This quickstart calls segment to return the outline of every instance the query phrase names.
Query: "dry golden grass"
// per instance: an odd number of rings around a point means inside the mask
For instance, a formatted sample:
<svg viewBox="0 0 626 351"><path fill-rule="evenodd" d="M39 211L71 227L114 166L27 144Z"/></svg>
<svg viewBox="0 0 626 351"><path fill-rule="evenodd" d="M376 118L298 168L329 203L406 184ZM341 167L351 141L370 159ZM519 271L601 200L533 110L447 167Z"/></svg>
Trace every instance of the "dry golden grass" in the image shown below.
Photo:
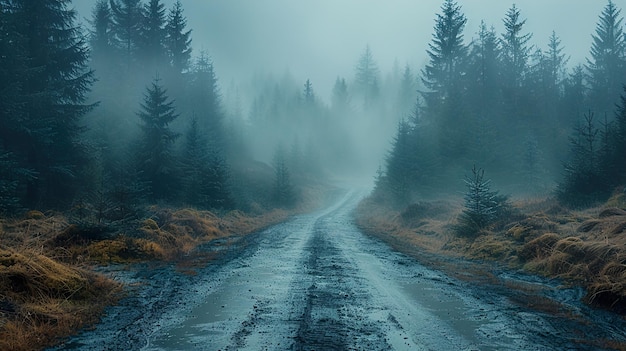
<svg viewBox="0 0 626 351"><path fill-rule="evenodd" d="M194 275L194 267L214 258L214 253L196 253L197 246L218 239L239 237L283 221L293 214L310 210L320 205L325 199L320 193L327 194L329 189L321 185L303 189L303 200L297 208L289 211L280 209L269 210L258 206L254 214L246 214L239 211L232 211L222 216L218 216L212 212L188 208L176 209L156 207L148 208L149 216L139 222L127 223L119 227L81 226L70 223L66 217L59 213L30 211L21 219L0 219L0 350L37 350L49 345L85 326L96 322L104 307L113 303L121 294L123 287L118 283L102 275L93 272L91 264L128 263L146 260L175 261L182 272ZM221 245L229 245L231 239L219 241Z"/></svg>
<svg viewBox="0 0 626 351"><path fill-rule="evenodd" d="M105 306L114 302L121 290L120 284L90 271L58 261L47 256L43 249L35 249L21 246L19 250L1 245L0 250L0 350L36 350L53 343L60 337L68 335L72 332L90 323L94 323Z"/></svg>
<svg viewBox="0 0 626 351"><path fill-rule="evenodd" d="M608 308L620 313L626 313L626 197L619 192L601 207L578 211L567 209L552 200L533 199L513 202L516 214L483 231L474 239L456 236L453 229L456 219L461 211L459 198L443 206L440 200L431 206L437 209L436 215L429 211L427 202L413 205L401 212L382 207L369 199L364 200L357 210L357 223L362 229L387 241L400 250L410 253L422 250L440 255L459 256L470 259L499 261L516 267L522 267L533 273L565 279L573 284L579 284L587 288L587 303Z"/></svg>

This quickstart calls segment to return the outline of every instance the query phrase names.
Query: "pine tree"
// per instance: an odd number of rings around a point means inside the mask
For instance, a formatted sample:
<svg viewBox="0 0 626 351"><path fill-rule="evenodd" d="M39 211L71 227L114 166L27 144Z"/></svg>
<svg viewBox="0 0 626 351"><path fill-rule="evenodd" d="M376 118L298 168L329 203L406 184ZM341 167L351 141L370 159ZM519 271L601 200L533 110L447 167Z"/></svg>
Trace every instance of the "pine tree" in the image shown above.
<svg viewBox="0 0 626 351"><path fill-rule="evenodd" d="M466 236L473 236L479 234L480 231L486 228L494 222L502 212L504 208L508 206L506 202L506 197L499 195L497 191L491 191L491 180L484 179L484 170L473 166L471 175L465 177L464 181L467 187L467 191L464 197L464 209L459 219L459 224L457 228L457 233Z"/></svg>
<svg viewBox="0 0 626 351"><path fill-rule="evenodd" d="M176 186L175 161L172 148L175 140L180 136L171 130L169 126L178 116L175 111L174 102L169 100L166 90L160 85L160 81L157 77L147 89L141 107L141 111L137 113L142 123L141 127L143 132L140 142L137 160L141 163L142 178L150 183L151 192L154 200L167 200L174 198Z"/></svg>
<svg viewBox="0 0 626 351"><path fill-rule="evenodd" d="M225 159L219 150L215 149L209 151L209 172L207 176L207 184L208 204L209 208L227 210L234 208L234 201L232 197L232 193L230 183L231 176L230 171Z"/></svg>
<svg viewBox="0 0 626 351"><path fill-rule="evenodd" d="M432 40L427 51L429 62L422 71L422 82L428 91L421 92L426 104L427 114L434 122L440 150L445 157L460 157L465 151L464 129L462 130L465 121L459 120L466 112L465 97L467 82L464 81L468 56L468 48L463 42L463 31L467 20L461 11L461 7L453 0L446 0L441 8L442 13L437 16Z"/></svg>
<svg viewBox="0 0 626 351"><path fill-rule="evenodd" d="M8 31L9 40L1 42L3 51L7 46L12 50L3 61L3 77L16 80L4 82L14 91L2 93L11 98L2 109L3 133L0 137L7 152L13 153L21 168L36 176L26 180L23 203L26 207L67 205L74 195L81 178L81 171L88 159L82 136L82 118L93 106L84 103L93 81L93 73L87 68L88 50L82 31L75 24L75 12L69 9L70 0L35 1L31 0L14 0L2 7L3 25Z"/></svg>
<svg viewBox="0 0 626 351"><path fill-rule="evenodd" d="M113 27L113 33L122 53L123 61L127 67L132 67L132 63L136 61L142 35L143 14L141 0L110 0L110 5L112 13Z"/></svg>
<svg viewBox="0 0 626 351"><path fill-rule="evenodd" d="M344 115L348 113L350 109L350 98L347 85L345 78L337 77L335 83L333 87L331 101L331 108L336 114L340 115Z"/></svg>
<svg viewBox="0 0 626 351"><path fill-rule="evenodd" d="M380 71L377 64L374 59L370 46L368 44L360 57L355 70L355 83L354 83L356 91L363 99L363 106L367 108L379 97L379 79Z"/></svg>
<svg viewBox="0 0 626 351"><path fill-rule="evenodd" d="M397 95L396 102L395 114L400 117L404 117L409 114L413 104L417 95L417 91L416 82L415 78L408 64L407 64L404 69L400 82L398 89Z"/></svg>
<svg viewBox="0 0 626 351"><path fill-rule="evenodd" d="M183 14L182 4L178 1L176 1L171 9L169 13L165 30L167 34L165 44L170 62L176 73L185 73L189 68L191 57L191 30L186 30L187 22Z"/></svg>
<svg viewBox="0 0 626 351"><path fill-rule="evenodd" d="M469 93L472 94L471 100L478 114L483 115L494 116L499 99L501 64L501 54L500 45L494 27L488 28L483 20L478 33L478 39L472 43L468 73L471 77L469 79L475 83Z"/></svg>
<svg viewBox="0 0 626 351"><path fill-rule="evenodd" d="M223 128L222 124L224 116L221 103L221 96L217 78L214 69L213 63L205 52L203 51L197 59L190 77L190 90L188 95L190 112L197 116L199 126L209 138L210 148L220 149L224 149Z"/></svg>
<svg viewBox="0 0 626 351"><path fill-rule="evenodd" d="M577 65L572 69L571 73L567 76L563 82L563 96L560 117L560 124L568 128L573 128L575 124L575 121L582 117L585 109L588 105L588 89L585 83L585 75L583 65Z"/></svg>
<svg viewBox="0 0 626 351"><path fill-rule="evenodd" d="M537 103L539 110L538 114L541 119L547 122L545 129L548 134L553 134L555 126L553 123L558 122L557 117L559 103L563 97L563 84L565 77L566 66L568 59L564 53L560 40L553 31L549 39L548 48L545 52L539 51L537 61L535 66L532 70L533 85L536 86L534 99Z"/></svg>
<svg viewBox="0 0 626 351"><path fill-rule="evenodd" d="M626 159L626 86L621 97L621 102L615 114L615 120L606 126L610 129L604 132L604 133L608 143L606 156L604 162L611 185L618 185L626 183Z"/></svg>
<svg viewBox="0 0 626 351"><path fill-rule="evenodd" d="M96 66L101 66L107 57L113 50L116 44L113 29L112 12L108 0L98 0L94 6L92 13L92 18L90 22L92 29L90 33L90 43L92 59Z"/></svg>
<svg viewBox="0 0 626 351"><path fill-rule="evenodd" d="M140 30L140 37L138 43L138 47L143 64L147 64L150 69L157 70L162 64L166 62L166 53L165 49L166 33L165 29L166 23L166 14L165 5L159 0L151 0L143 6L143 11L142 22Z"/></svg>
<svg viewBox="0 0 626 351"><path fill-rule="evenodd" d="M414 184L413 173L414 165L412 164L414 152L410 138L411 127L404 119L399 122L397 132L392 143L391 151L386 159L385 186L386 191L388 191L394 205L401 208L409 204L411 197L411 191Z"/></svg>
<svg viewBox="0 0 626 351"><path fill-rule="evenodd" d="M287 164L287 160L285 151L283 147L279 146L276 150L273 158L274 174L274 185L272 191L272 199L277 206L284 207L290 207L294 205L296 200L293 186L291 180L291 173Z"/></svg>
<svg viewBox="0 0 626 351"><path fill-rule="evenodd" d="M591 57L587 61L586 67L587 71L587 78L590 88L590 98L594 110L601 113L612 113L615 104L619 99L626 74L626 37L623 31L621 12L611 0L609 0L602 13L597 24L590 52Z"/></svg>
<svg viewBox="0 0 626 351"><path fill-rule="evenodd" d="M207 142L199 130L197 119L193 117L185 134L185 141L180 159L181 167L182 184L183 189L182 194L183 203L198 207L203 207L207 203L206 194L202 192L208 171L208 153Z"/></svg>
<svg viewBox="0 0 626 351"><path fill-rule="evenodd" d="M234 206L229 185L230 179L229 171L225 161L215 150L210 150L206 138L202 133L195 118L193 117L185 135L185 141L180 160L183 191L183 201L187 204L200 208L207 209L230 209Z"/></svg>
<svg viewBox="0 0 626 351"><path fill-rule="evenodd" d="M463 42L463 31L467 20L461 11L461 7L453 0L445 0L441 9L442 13L437 15L437 17L432 40L427 51L429 62L422 72L422 81L428 90L424 95L428 106L435 109L445 101L456 97L454 91L459 85L459 81L465 70L468 48Z"/></svg>
<svg viewBox="0 0 626 351"><path fill-rule="evenodd" d="M313 88L313 86L310 80L311 79L307 79L304 85L303 96L303 101L305 105L306 106L311 107L315 105L315 94Z"/></svg>
<svg viewBox="0 0 626 351"><path fill-rule="evenodd" d="M610 192L608 182L606 178L607 174L601 168L601 160L599 156L598 143L599 129L595 126L594 115L591 111L584 115L584 119L582 123L576 127L574 135L570 138L571 152L570 160L565 165L564 169L565 173L564 178L558 186L557 195L560 201L568 205L577 207L590 205L606 197Z"/></svg>
<svg viewBox="0 0 626 351"><path fill-rule="evenodd" d="M530 33L522 34L526 20L520 20L520 11L514 4L507 12L504 22L505 31L501 40L504 80L508 87L515 89L522 85L528 69L528 61L531 50L528 43L532 37Z"/></svg>

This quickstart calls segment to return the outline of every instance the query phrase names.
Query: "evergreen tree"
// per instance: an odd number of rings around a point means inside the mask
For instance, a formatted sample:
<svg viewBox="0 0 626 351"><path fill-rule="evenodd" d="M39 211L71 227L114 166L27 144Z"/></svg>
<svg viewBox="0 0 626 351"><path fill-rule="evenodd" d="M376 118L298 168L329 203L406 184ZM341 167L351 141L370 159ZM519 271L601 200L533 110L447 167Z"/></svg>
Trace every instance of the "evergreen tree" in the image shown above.
<svg viewBox="0 0 626 351"><path fill-rule="evenodd" d="M169 101L166 90L160 85L160 81L157 77L147 89L141 107L141 111L137 113L141 120L143 133L140 140L139 151L137 160L141 163L142 178L150 183L151 192L154 200L169 200L174 196L176 187L175 160L172 152L173 144L179 135L171 130L169 126L178 116L175 111L173 101Z"/></svg>
<svg viewBox="0 0 626 351"><path fill-rule="evenodd" d="M465 177L464 181L467 187L467 191L464 197L465 204L464 209L459 219L459 226L456 228L458 233L465 236L474 236L494 222L504 210L508 206L506 197L499 195L497 191L491 191L491 180L484 179L484 170L473 166L471 175Z"/></svg>
<svg viewBox="0 0 626 351"><path fill-rule="evenodd" d="M504 22L505 31L501 40L503 69L504 79L507 86L513 89L521 87L527 73L529 56L532 48L528 44L532 36L530 33L522 34L523 28L527 20L521 20L519 10L514 4L507 12Z"/></svg>
<svg viewBox="0 0 626 351"><path fill-rule="evenodd" d="M606 177L607 175L601 167L602 163L599 157L598 142L599 129L595 126L594 115L591 111L584 115L584 120L580 125L575 128L575 134L570 138L571 152L570 160L565 165L564 169L565 173L564 178L558 186L557 193L559 200L566 204L573 206L587 206L602 199L607 196L610 192Z"/></svg>
<svg viewBox="0 0 626 351"><path fill-rule="evenodd" d="M385 184L384 188L389 194L394 205L401 208L409 204L411 197L411 189L414 184L413 177L414 164L412 164L414 152L410 138L411 127L404 119L399 122L397 132L392 143L391 151L386 159Z"/></svg>
<svg viewBox="0 0 626 351"><path fill-rule="evenodd" d="M214 149L209 151L209 172L207 175L208 183L207 181L208 205L210 208L227 210L234 208L234 201L232 197L230 185L230 170L224 158L219 150Z"/></svg>
<svg viewBox="0 0 626 351"><path fill-rule="evenodd" d="M472 76L470 79L474 84L469 93L476 97L471 99L476 108L478 114L486 114L493 117L494 113L493 109L497 106L500 97L499 93L500 85L501 59L501 51L497 35L493 26L488 28L483 20L478 33L478 39L471 46L470 65L467 73Z"/></svg>
<svg viewBox="0 0 626 351"><path fill-rule="evenodd" d="M564 88L561 112L561 119L560 124L571 130L574 126L576 121L582 117L586 106L588 106L588 89L585 84L585 75L583 65L578 65L573 68L571 73L565 79L563 83Z"/></svg>
<svg viewBox="0 0 626 351"><path fill-rule="evenodd" d="M17 213L21 208L21 199L19 191L20 183L20 179L25 177L29 178L33 176L26 170L20 167L18 160L16 160L15 155L9 152L5 152L0 145L0 215L12 215Z"/></svg>
<svg viewBox="0 0 626 351"><path fill-rule="evenodd" d="M337 77L335 83L333 87L331 101L331 109L340 115L344 115L348 113L350 109L350 98L345 78Z"/></svg>
<svg viewBox="0 0 626 351"><path fill-rule="evenodd" d="M408 64L407 64L404 69L400 82L397 93L395 113L398 116L406 116L409 114L413 104L417 95L417 91L416 82L415 78Z"/></svg>
<svg viewBox="0 0 626 351"><path fill-rule="evenodd" d="M622 91L622 86L625 82L626 70L626 38L623 31L621 12L611 0L609 0L602 13L596 26L595 34L592 35L593 40L590 53L591 58L587 60L586 69L590 90L589 95L594 110L601 113L611 113Z"/></svg>
<svg viewBox="0 0 626 351"><path fill-rule="evenodd" d="M537 138L533 135L528 135L525 139L523 145L524 151L521 157L522 172L521 173L524 190L532 193L536 193L541 189L544 177L541 166L541 152Z"/></svg>
<svg viewBox="0 0 626 351"><path fill-rule="evenodd" d="M287 164L287 160L285 151L280 145L276 150L273 158L274 174L274 186L272 190L272 199L277 206L284 207L292 207L295 203L295 195L293 186L291 180L291 174Z"/></svg>
<svg viewBox="0 0 626 351"><path fill-rule="evenodd" d="M176 72L181 73L188 71L191 58L191 30L186 30L187 21L183 14L182 5L180 1L176 1L171 9L169 13L165 30L167 34L165 44L170 62L170 63Z"/></svg>
<svg viewBox="0 0 626 351"><path fill-rule="evenodd" d="M604 161L609 179L611 185L618 185L626 183L626 159L626 87L624 87L624 91L621 97L621 102L615 115L615 119L612 123L608 125L609 130L604 133L608 142L606 159Z"/></svg>
<svg viewBox="0 0 626 351"><path fill-rule="evenodd" d="M224 160L215 151L209 150L206 139L199 128L197 120L193 117L185 135L185 142L182 155L180 159L181 163L182 182L183 190L183 202L199 208L210 209L229 209L233 207L233 203L228 185L229 181L229 172Z"/></svg>
<svg viewBox="0 0 626 351"><path fill-rule="evenodd" d="M115 35L115 39L119 46L122 53L123 61L127 67L132 67L131 63L137 59L137 52L140 45L142 34L143 14L141 0L110 0L110 5L112 14L113 26L113 32Z"/></svg>
<svg viewBox="0 0 626 351"><path fill-rule="evenodd" d="M303 96L303 101L305 105L306 106L311 107L315 105L315 94L313 90L313 86L310 80L311 79L307 79L304 85Z"/></svg>
<svg viewBox="0 0 626 351"><path fill-rule="evenodd" d="M93 28L90 33L90 42L92 61L92 65L99 66L103 65L107 58L113 50L116 44L113 32L112 12L108 0L98 0L94 6L90 23Z"/></svg>
<svg viewBox="0 0 626 351"><path fill-rule="evenodd" d="M207 134L211 148L220 149L224 149L223 130L223 113L221 103L221 97L217 79L212 62L206 53L202 52L196 61L191 76L189 98L191 112L197 116L199 126Z"/></svg>
<svg viewBox="0 0 626 351"><path fill-rule="evenodd" d="M441 150L445 156L457 157L464 152L462 123L460 119L464 114L465 108L464 103L465 83L463 79L466 68L468 47L463 43L463 30L467 21L458 4L453 0L445 0L441 9L442 13L437 15L433 37L428 50L429 62L422 72L422 81L427 89L422 95L425 101L429 117L434 119L436 126Z"/></svg>
<svg viewBox="0 0 626 351"><path fill-rule="evenodd" d="M29 0L14 0L2 7L3 26L7 29L8 40L2 40L0 49L12 48L3 62L2 78L16 79L1 84L15 90L10 92L2 91L3 98L10 97L11 101L2 103L3 132L0 136L6 150L21 162L20 167L37 176L26 179L24 202L25 207L42 206L57 206L69 203L80 183L81 170L89 159L82 138L82 118L93 106L84 103L93 81L93 73L87 67L88 51L83 34L75 24L75 12L69 9L70 0L33 1Z"/></svg>
<svg viewBox="0 0 626 351"><path fill-rule="evenodd" d="M463 42L463 31L467 20L461 11L461 7L453 0L445 0L441 9L442 13L437 15L436 23L434 29L433 38L428 47L427 53L429 57L429 62L422 72L423 76L422 80L425 86L429 90L424 96L428 106L439 106L447 99L454 98L453 90L459 86L459 80L465 69L464 65L467 58L467 47Z"/></svg>
<svg viewBox="0 0 626 351"><path fill-rule="evenodd" d="M550 134L554 133L554 122L558 122L557 118L559 102L563 97L563 84L565 77L565 67L568 60L563 51L560 40L553 31L549 39L548 48L545 52L538 51L538 59L533 71L533 83L536 87L534 100L537 102L542 120L548 122L545 129Z"/></svg>
<svg viewBox="0 0 626 351"><path fill-rule="evenodd" d="M147 64L153 70L158 70L159 66L165 62L166 56L165 47L166 33L165 29L166 21L166 14L165 5L159 0L150 0L143 8L143 19L140 31L141 35L138 42L139 49L143 64Z"/></svg>
<svg viewBox="0 0 626 351"><path fill-rule="evenodd" d="M121 65L120 58L119 44L116 40L113 23L113 15L109 4L109 0L98 0L92 10L90 37L91 59L90 66L94 71L98 81L94 85L94 96L96 96L102 101L107 101L110 97L119 95L119 81L125 78L120 69ZM105 115L110 114L102 111L108 107L105 102L98 111Z"/></svg>
<svg viewBox="0 0 626 351"><path fill-rule="evenodd" d="M380 71L377 64L374 59L372 52L369 45L367 45L363 53L360 57L356 67L355 80L355 87L356 91L363 99L363 106L367 108L379 97L379 79Z"/></svg>

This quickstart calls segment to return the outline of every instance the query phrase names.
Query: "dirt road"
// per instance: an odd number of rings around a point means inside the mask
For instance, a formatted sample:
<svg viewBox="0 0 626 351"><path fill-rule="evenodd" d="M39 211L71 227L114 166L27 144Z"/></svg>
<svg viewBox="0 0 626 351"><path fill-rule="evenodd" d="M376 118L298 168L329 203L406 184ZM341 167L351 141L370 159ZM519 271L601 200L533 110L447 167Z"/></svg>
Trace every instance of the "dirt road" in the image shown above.
<svg viewBox="0 0 626 351"><path fill-rule="evenodd" d="M556 289L551 284L515 273L501 272L498 279L514 281L528 280L523 284L539 286L541 293L562 300L567 311L557 316L526 309L503 288L457 280L389 249L385 244L364 235L351 223L351 212L363 194L351 191L325 210L313 214L300 216L245 239L216 261L192 276L176 273L173 267L151 267L119 273L121 279L138 282L133 294L120 305L111 309L104 321L93 330L82 333L58 349L87 350L127 349L148 350L538 350L599 349L598 340L624 340L625 322L616 316L587 308L578 302L581 292L575 289Z"/></svg>

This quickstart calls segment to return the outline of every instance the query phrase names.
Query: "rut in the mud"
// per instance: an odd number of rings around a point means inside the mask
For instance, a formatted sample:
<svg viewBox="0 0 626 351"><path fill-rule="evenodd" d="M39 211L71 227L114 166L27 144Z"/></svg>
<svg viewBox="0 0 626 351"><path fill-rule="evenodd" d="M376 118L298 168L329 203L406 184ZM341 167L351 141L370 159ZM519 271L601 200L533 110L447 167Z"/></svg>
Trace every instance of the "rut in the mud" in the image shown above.
<svg viewBox="0 0 626 351"><path fill-rule="evenodd" d="M169 267L160 268L145 279L147 286L138 288L138 296L126 300L124 308L111 309L105 322L92 331L85 332L70 341L65 349L84 350L120 349L171 350L486 350L601 349L600 339L624 339L624 322L599 311L593 312L575 301L568 302L578 320L569 320L524 309L509 299L506 290L459 281L389 249L386 245L363 235L351 222L351 212L361 196L352 193L324 211L298 217L241 241L240 247L192 276L182 276ZM503 275L502 279L524 279L519 274ZM546 284L546 291L564 295ZM141 281L141 272L137 272L134 280Z"/></svg>

